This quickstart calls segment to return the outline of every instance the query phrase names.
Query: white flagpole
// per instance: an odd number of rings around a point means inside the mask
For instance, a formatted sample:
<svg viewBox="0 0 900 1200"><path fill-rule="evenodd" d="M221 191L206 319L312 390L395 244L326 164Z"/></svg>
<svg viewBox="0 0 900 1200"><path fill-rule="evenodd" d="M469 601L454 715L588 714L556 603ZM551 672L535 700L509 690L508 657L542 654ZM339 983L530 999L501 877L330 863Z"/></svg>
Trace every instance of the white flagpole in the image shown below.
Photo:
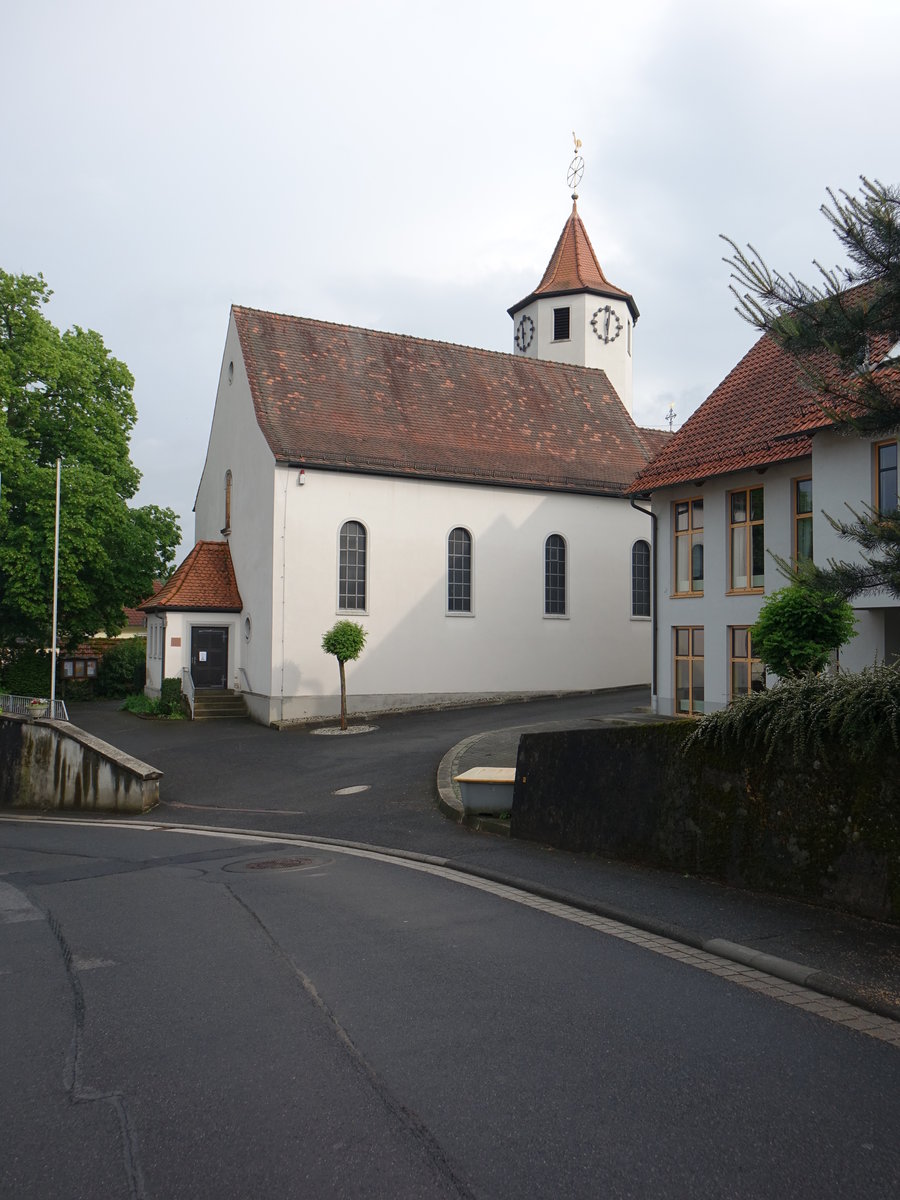
<svg viewBox="0 0 900 1200"><path fill-rule="evenodd" d="M60 513L60 485L61 463L57 458L56 467L55 535L54 546L53 612L52 619L51 685L50 694L50 717L54 716L56 686L56 671L58 650L57 645L58 576Z"/></svg>

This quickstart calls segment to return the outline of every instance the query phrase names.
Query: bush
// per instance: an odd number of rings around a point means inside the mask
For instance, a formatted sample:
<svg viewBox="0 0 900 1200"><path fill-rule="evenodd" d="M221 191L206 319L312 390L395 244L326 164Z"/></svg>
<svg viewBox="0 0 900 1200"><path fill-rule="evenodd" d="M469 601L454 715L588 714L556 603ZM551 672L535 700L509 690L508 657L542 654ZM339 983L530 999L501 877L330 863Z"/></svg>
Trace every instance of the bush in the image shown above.
<svg viewBox="0 0 900 1200"><path fill-rule="evenodd" d="M701 717L686 744L719 750L729 757L750 754L765 761L793 761L797 766L818 760L844 759L858 765L867 765L900 754L900 668L879 664L858 673L808 674L782 680L773 688L741 698L727 708Z"/></svg>
<svg viewBox="0 0 900 1200"><path fill-rule="evenodd" d="M5 660L0 670L1 690L16 695L44 697L49 696L51 688L51 653L28 648L12 651Z"/></svg>
<svg viewBox="0 0 900 1200"><path fill-rule="evenodd" d="M146 674L146 639L141 637L120 640L104 653L98 672L97 691L99 695L117 698L123 698L141 690L144 686Z"/></svg>
<svg viewBox="0 0 900 1200"><path fill-rule="evenodd" d="M177 677L164 679L160 698L149 697L142 693L126 696L122 708L137 715L176 720L184 718L182 703L181 682Z"/></svg>
<svg viewBox="0 0 900 1200"><path fill-rule="evenodd" d="M182 690L180 677L171 677L163 679L159 701L161 715L170 716L180 715L182 711Z"/></svg>

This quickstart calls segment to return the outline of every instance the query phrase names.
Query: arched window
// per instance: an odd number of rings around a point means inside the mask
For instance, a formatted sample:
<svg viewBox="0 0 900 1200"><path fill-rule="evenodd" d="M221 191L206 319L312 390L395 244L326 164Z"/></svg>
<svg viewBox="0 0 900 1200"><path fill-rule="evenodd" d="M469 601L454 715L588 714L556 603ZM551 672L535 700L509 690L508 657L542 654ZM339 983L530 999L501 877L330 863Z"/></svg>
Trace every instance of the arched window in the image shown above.
<svg viewBox="0 0 900 1200"><path fill-rule="evenodd" d="M233 479L231 470L229 469L225 472L224 489L224 525L221 531L224 536L231 533L231 508L232 486Z"/></svg>
<svg viewBox="0 0 900 1200"><path fill-rule="evenodd" d="M472 557L472 536L465 528L457 527L452 530L448 538L447 579L447 612L471 613Z"/></svg>
<svg viewBox="0 0 900 1200"><path fill-rule="evenodd" d="M367 535L365 527L359 521L348 521L341 527L339 547L339 592L338 607L342 610L366 610L366 577Z"/></svg>
<svg viewBox="0 0 900 1200"><path fill-rule="evenodd" d="M637 540L632 547L632 562L631 566L632 576L632 617L649 617L651 613L650 564L650 546L646 540Z"/></svg>
<svg viewBox="0 0 900 1200"><path fill-rule="evenodd" d="M566 582L566 541L560 534L552 534L546 539L544 558L545 569L544 574L545 582L544 611L545 615L565 615L567 611Z"/></svg>

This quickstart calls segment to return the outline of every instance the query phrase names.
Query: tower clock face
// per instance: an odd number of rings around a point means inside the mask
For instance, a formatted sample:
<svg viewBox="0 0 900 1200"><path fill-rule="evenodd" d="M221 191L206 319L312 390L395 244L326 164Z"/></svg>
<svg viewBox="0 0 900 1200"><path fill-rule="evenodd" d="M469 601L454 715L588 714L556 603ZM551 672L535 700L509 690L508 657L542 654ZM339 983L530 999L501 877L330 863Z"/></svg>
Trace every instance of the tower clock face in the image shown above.
<svg viewBox="0 0 900 1200"><path fill-rule="evenodd" d="M517 324L515 334L515 343L518 349L523 352L527 350L532 343L534 336L535 326L531 317L527 315L523 315Z"/></svg>
<svg viewBox="0 0 900 1200"><path fill-rule="evenodd" d="M591 319L591 324L597 337L605 343L610 343L616 340L622 330L623 326L621 319L611 305L607 304L594 312Z"/></svg>

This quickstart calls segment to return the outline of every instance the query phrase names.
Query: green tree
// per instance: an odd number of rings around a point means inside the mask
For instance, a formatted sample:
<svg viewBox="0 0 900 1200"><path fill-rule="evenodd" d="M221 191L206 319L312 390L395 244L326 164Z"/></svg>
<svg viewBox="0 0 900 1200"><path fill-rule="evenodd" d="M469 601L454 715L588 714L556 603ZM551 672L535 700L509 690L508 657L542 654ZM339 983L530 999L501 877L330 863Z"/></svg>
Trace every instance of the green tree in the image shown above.
<svg viewBox="0 0 900 1200"><path fill-rule="evenodd" d="M341 729L346 731L346 692L345 663L358 658L365 644L367 632L362 626L349 620L340 620L328 631L323 635L322 647L325 652L336 657L339 665L341 692Z"/></svg>
<svg viewBox="0 0 900 1200"><path fill-rule="evenodd" d="M752 629L752 646L762 662L782 678L821 671L827 663L831 653L856 635L854 613L850 604L842 598L816 590L796 582L768 596L761 609L756 623Z"/></svg>
<svg viewBox="0 0 900 1200"><path fill-rule="evenodd" d="M732 288L739 314L793 355L821 411L841 431L866 435L893 433L900 425L900 371L897 357L890 356L900 337L900 189L862 178L859 195L828 191L829 201L820 208L848 256L849 266L827 270L815 262L820 277L814 286L771 270L752 246L743 249L726 237L733 253L725 260L732 269ZM829 561L827 567L814 570L806 581L809 587L850 598L868 592L886 591L900 597L900 513L878 513L868 506L859 511L850 509L852 520L828 518L841 536L859 545L861 562Z"/></svg>
<svg viewBox="0 0 900 1200"><path fill-rule="evenodd" d="M59 644L72 645L102 629L113 635L124 623L123 609L150 595L154 578L168 573L181 535L174 511L153 506L129 507L141 478L130 458L130 438L137 416L132 394L134 379L124 364L110 355L98 333L76 327L61 333L42 312L52 293L41 277L0 272L0 646L23 641L38 645L50 644L56 459L62 460L59 566Z"/></svg>

